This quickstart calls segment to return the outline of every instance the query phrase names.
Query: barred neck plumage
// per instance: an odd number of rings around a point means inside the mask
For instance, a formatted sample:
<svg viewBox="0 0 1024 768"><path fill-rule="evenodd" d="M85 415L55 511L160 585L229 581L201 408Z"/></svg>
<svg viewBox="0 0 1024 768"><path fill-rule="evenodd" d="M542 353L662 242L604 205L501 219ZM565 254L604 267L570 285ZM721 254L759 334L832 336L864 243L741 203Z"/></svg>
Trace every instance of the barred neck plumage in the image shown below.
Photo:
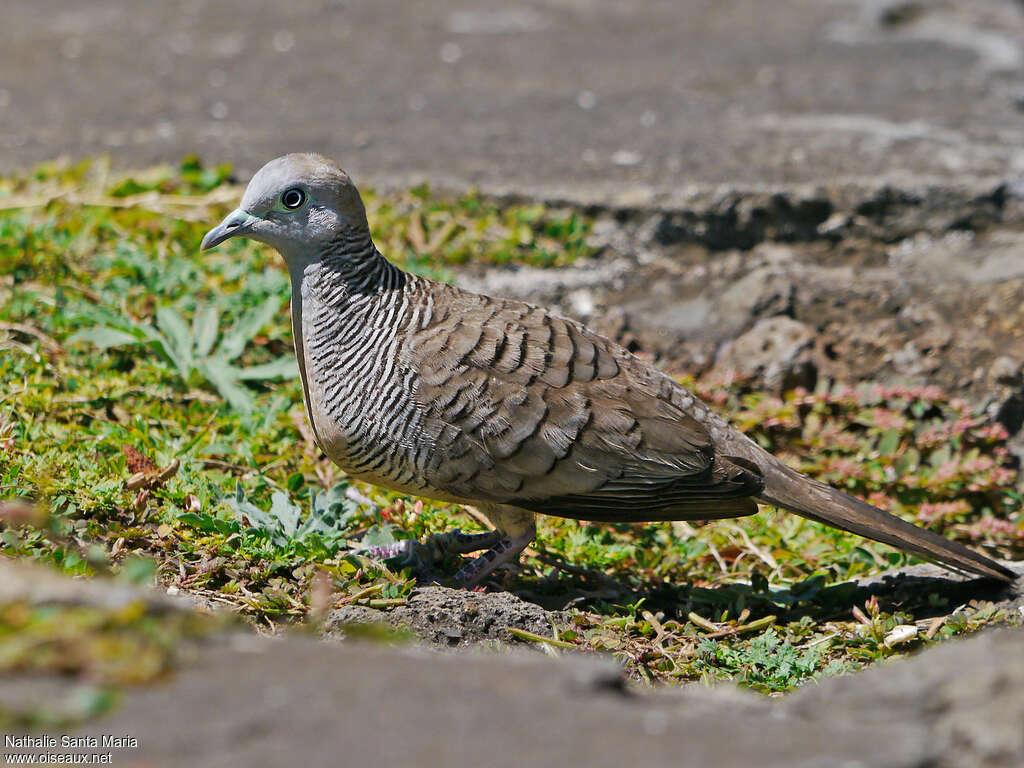
<svg viewBox="0 0 1024 768"><path fill-rule="evenodd" d="M340 234L308 273L308 289L303 292L299 323L305 364L300 366L314 431L322 448L351 475L418 490L425 455L409 437L422 431L421 416L411 397L412 373L403 361L404 328L412 315L411 298L418 280L387 261L375 248L367 232Z"/></svg>
<svg viewBox="0 0 1024 768"><path fill-rule="evenodd" d="M336 297L340 289L349 298L376 296L404 288L407 278L406 273L386 260L375 247L367 231L355 229L347 229L340 232L328 248L321 261L320 286Z"/></svg>

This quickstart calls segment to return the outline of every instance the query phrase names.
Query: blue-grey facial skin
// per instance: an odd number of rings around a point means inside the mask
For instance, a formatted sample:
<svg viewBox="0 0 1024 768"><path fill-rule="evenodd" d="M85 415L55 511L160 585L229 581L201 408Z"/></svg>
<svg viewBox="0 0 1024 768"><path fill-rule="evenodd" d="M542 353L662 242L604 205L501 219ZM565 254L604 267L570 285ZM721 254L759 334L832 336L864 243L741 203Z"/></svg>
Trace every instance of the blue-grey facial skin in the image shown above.
<svg viewBox="0 0 1024 768"><path fill-rule="evenodd" d="M236 236L248 237L271 245L289 261L294 257L305 259L308 254L326 248L343 229L366 229L365 211L358 193L348 176L329 161L317 155L293 154L277 158L268 163L255 174L246 189L240 206L204 237L201 247L204 251ZM285 194L293 190L301 192L302 203L290 208L284 204Z"/></svg>

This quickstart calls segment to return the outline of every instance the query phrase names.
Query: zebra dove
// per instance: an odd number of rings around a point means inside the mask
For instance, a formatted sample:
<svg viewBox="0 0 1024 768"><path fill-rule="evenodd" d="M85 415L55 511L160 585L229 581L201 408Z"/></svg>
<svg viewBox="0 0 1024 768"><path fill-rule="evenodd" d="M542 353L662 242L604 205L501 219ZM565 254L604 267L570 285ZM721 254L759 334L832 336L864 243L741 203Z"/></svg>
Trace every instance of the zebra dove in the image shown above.
<svg viewBox="0 0 1024 768"><path fill-rule="evenodd" d="M205 235L200 248L206 250L236 236L268 243L284 257L290 275L292 327L307 415L320 448L351 477L409 494L476 506L497 528L492 533L441 535L438 546L462 554L487 549L457 575L464 584L477 584L503 562L514 561L535 536L535 513L594 521L633 522L725 518L755 514L759 503L775 505L802 516L979 575L1012 581L1014 573L991 559L792 470L742 434L671 378L583 325L528 303L479 295L405 272L382 257L373 243L360 194L347 174L321 155L292 154L270 161L252 177L239 207Z"/></svg>

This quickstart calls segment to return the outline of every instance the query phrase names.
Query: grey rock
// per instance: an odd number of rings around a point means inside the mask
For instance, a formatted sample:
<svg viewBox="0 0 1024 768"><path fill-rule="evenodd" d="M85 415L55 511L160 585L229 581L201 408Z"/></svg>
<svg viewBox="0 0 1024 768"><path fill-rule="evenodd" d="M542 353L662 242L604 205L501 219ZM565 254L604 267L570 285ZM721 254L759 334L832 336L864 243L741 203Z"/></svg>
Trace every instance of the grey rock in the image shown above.
<svg viewBox="0 0 1024 768"><path fill-rule="evenodd" d="M795 287L789 277L775 268L768 266L755 268L731 284L719 295L712 300L720 317L731 319L734 323L748 322L752 319L792 313L795 293Z"/></svg>
<svg viewBox="0 0 1024 768"><path fill-rule="evenodd" d="M905 662L887 663L855 676L830 680L795 696L789 704L792 712L811 717L823 711L841 712L843 716L868 726L900 723L908 733L918 730L927 734L927 751L938 768L959 768L963 766L1018 766L1024 764L1024 646L1024 632L1003 630L988 632L960 643L949 643Z"/></svg>
<svg viewBox="0 0 1024 768"><path fill-rule="evenodd" d="M623 276L634 266L629 260L620 257L586 262L574 267L564 268L541 268L518 266L489 269L485 271L476 270L460 272L458 282L461 287L474 292L516 298L528 298L535 303L554 304L566 301L577 316L585 315L572 299L582 292L590 292L599 288L614 288L621 285Z"/></svg>
<svg viewBox="0 0 1024 768"><path fill-rule="evenodd" d="M436 653L417 647L398 648L354 642L323 642L292 634L274 638L230 632L208 638L200 651L181 657L176 670L158 685L125 690L112 713L71 731L72 736L130 735L139 745L118 750L113 761L131 765L234 767L300 765L446 766L475 760L491 766L547 765L566 761L609 768L625 765L661 766L756 765L771 768L857 766L864 768L956 768L975 766L1016 768L1024 759L1024 632L1002 631L944 645L905 661L893 661L859 675L829 678L782 700L762 698L729 686L652 690L629 686L612 660L561 653L558 658L511 652ZM1 603L27 598L40 603L89 600L108 605L110 582L65 579L46 570L0 559ZM4 680L2 702L50 702L76 693L66 678L9 674ZM509 599L507 593L468 595L461 602L447 591L435 590L425 600L448 609L475 598L482 603ZM166 602L161 594L125 586L115 597ZM187 604L170 600L169 609L180 610Z"/></svg>
<svg viewBox="0 0 1024 768"><path fill-rule="evenodd" d="M999 283L1024 277L1024 234L997 229L985 236L979 236L974 232L958 229L937 237L924 232L904 240L892 251L892 266L907 279L926 284L934 281L938 275L943 281L979 285Z"/></svg>
<svg viewBox="0 0 1024 768"><path fill-rule="evenodd" d="M992 363L989 373L990 378L994 384L1009 386L1024 386L1024 361L1012 358L1006 355L999 355Z"/></svg>
<svg viewBox="0 0 1024 768"><path fill-rule="evenodd" d="M338 607L328 615L324 630L328 635L343 636L348 624L384 623L394 627L413 630L419 638L429 643L445 647L461 646L486 641L518 642L506 629L511 627L551 637L553 619L557 619L557 614L550 614L539 606L525 601L511 593L501 592L482 594L469 591L433 586L418 588L404 605L382 610L357 605Z"/></svg>
<svg viewBox="0 0 1024 768"><path fill-rule="evenodd" d="M729 765L884 768L985 766L1015 768L1023 758L1020 724L1024 711L1024 633L1005 631L946 646L906 661L895 661L858 676L829 679L780 702L724 688L650 693L625 687L613 664L566 656L551 660L535 654L440 654L356 644L325 644L299 638L276 640L255 637L245 648L229 643L214 647L163 687L128 693L121 708L81 733L129 733L141 743L129 756L140 764L230 766L350 764L443 766L478 759L490 766L548 765L567 756L584 765L682 766Z"/></svg>
<svg viewBox="0 0 1024 768"><path fill-rule="evenodd" d="M754 378L759 386L778 392L800 387L811 389L815 385L818 371L814 352L815 334L811 328L789 317L780 316L763 319L749 331L723 346L718 355L712 375L728 378L735 376Z"/></svg>
<svg viewBox="0 0 1024 768"><path fill-rule="evenodd" d="M717 344L735 336L751 326L757 319L791 311L796 288L787 275L772 267L762 266L745 273L738 260L731 263L728 259L712 267L721 274L710 274L711 268L697 275L678 274L670 281L653 280L636 275L641 281L626 292L628 298L619 305L631 318L636 318L665 341L674 340ZM606 290L605 301L610 300Z"/></svg>
<svg viewBox="0 0 1024 768"><path fill-rule="evenodd" d="M928 754L923 732L894 723L869 728L840 717L797 718L763 700L730 692L700 691L652 696L624 689L612 665L568 657L553 660L534 655L438 655L358 645L330 645L291 638L285 641L264 640L241 653L229 647L212 649L203 660L162 688L129 694L123 707L85 733L133 733L141 744L129 757L141 764L227 766L327 765L444 766L477 759L489 766L548 765L566 758L591 766L690 766L709 765L816 766L853 765L871 743L870 766L904 768Z"/></svg>
<svg viewBox="0 0 1024 768"><path fill-rule="evenodd" d="M594 260L554 272L549 278L529 272L496 271L493 277L470 272L463 284L559 307L563 313L591 323L596 329L674 373L702 374L730 352L723 348L766 318L786 315L814 333L814 364L819 379L937 386L980 404L1005 402L1017 387L996 381L1014 379L1013 361L1024 360L1024 277L1015 277L1020 250L1015 239L999 228L981 233L922 234L896 244L872 239L851 239L834 246L827 243L762 243L748 251L711 252L703 246L659 245L650 243L647 219L621 223L616 243ZM795 380L807 383L814 378L807 366Z"/></svg>

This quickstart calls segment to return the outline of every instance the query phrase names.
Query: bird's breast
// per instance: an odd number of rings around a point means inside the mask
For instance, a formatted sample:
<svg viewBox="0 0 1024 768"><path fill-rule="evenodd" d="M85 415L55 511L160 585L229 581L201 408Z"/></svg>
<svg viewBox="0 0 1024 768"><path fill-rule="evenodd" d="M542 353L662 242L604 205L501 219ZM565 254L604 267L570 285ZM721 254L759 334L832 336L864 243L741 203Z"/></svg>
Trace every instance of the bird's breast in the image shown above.
<svg viewBox="0 0 1024 768"><path fill-rule="evenodd" d="M367 302L367 306L346 306L344 311L325 306L307 294L304 299L299 321L301 342L296 344L308 414L321 449L350 476L394 489L413 493L425 491L424 471L431 454L423 425L423 415L413 400L414 377L403 361L400 300L395 307Z"/></svg>

